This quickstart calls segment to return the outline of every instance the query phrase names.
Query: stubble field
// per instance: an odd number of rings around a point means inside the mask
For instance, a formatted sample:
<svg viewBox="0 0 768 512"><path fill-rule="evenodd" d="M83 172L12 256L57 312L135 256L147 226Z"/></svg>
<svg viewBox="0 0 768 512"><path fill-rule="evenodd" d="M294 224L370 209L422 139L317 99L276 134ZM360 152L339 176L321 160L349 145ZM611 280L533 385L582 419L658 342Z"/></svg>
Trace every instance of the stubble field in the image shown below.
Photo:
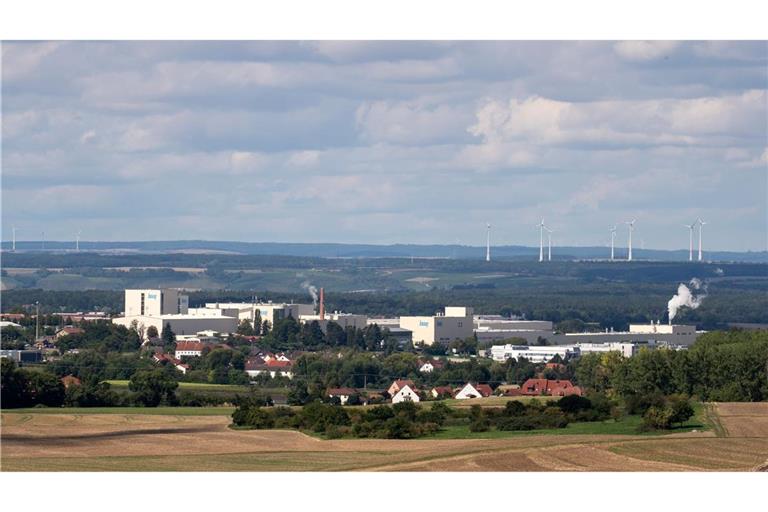
<svg viewBox="0 0 768 512"><path fill-rule="evenodd" d="M426 471L744 471L765 469L768 459L768 403L753 404L712 404L708 408L712 429L704 432L692 432L655 436L627 435L526 435L499 439L323 440L292 431L253 431L228 429L229 415L87 414L2 412L2 471Z"/></svg>

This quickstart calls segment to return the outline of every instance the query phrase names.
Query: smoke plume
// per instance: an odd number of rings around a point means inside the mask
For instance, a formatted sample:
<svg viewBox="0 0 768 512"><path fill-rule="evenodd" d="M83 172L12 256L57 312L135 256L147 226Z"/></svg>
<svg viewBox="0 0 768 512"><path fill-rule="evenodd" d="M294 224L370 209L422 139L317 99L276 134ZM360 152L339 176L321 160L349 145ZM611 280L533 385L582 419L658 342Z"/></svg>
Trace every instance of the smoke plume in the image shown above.
<svg viewBox="0 0 768 512"><path fill-rule="evenodd" d="M699 307L704 299L707 295L707 289L706 284L702 284L701 280L697 278L692 278L689 284L694 291L702 290L702 293L694 294L686 284L680 283L678 287L677 294L670 299L668 303L669 323L671 324L677 313L681 307L687 307L691 309L695 309Z"/></svg>
<svg viewBox="0 0 768 512"><path fill-rule="evenodd" d="M313 301L313 306L317 306L318 299L318 295L317 288L308 281L304 281L301 285L302 288L307 290L311 296Z"/></svg>

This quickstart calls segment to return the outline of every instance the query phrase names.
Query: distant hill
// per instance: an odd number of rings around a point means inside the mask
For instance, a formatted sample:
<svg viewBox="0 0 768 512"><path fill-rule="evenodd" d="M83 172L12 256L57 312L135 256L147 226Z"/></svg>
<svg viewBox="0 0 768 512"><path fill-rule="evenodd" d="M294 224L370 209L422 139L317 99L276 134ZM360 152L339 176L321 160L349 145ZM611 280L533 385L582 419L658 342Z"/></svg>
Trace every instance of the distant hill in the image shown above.
<svg viewBox="0 0 768 512"><path fill-rule="evenodd" d="M108 253L131 253L160 254L164 253L266 255L279 255L305 257L344 258L426 258L481 259L485 258L485 247L458 245L426 245L404 244L385 245L326 243L281 243L184 240L178 241L85 242L80 243L81 251ZM552 250L554 260L606 259L610 251L606 247L557 247ZM706 251L705 258L709 261L740 262L768 262L768 251L750 252L720 251ZM539 247L513 246L492 246L492 260L537 260ZM673 261L687 261L688 253L687 249L673 250L638 249L634 248L634 258L640 260ZM45 241L45 252L73 251L73 242ZM16 243L17 252L39 252L43 249L41 241L20 241ZM4 252L10 250L11 242L2 242L1 246ZM623 257L626 249L617 249L617 256Z"/></svg>

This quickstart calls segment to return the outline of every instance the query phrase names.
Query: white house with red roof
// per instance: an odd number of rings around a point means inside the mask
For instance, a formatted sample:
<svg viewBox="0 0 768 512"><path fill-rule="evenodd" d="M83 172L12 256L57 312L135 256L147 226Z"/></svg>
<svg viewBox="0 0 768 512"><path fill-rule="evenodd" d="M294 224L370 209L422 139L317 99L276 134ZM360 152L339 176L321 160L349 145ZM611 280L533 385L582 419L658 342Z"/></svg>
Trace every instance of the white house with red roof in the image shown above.
<svg viewBox="0 0 768 512"><path fill-rule="evenodd" d="M391 402L394 404L404 402L420 402L420 397L417 390L410 385L406 384L395 393L392 397Z"/></svg>
<svg viewBox="0 0 768 512"><path fill-rule="evenodd" d="M455 394L454 398L459 399L470 399L475 398L488 397L493 394L492 388L486 384L476 384L468 383Z"/></svg>
<svg viewBox="0 0 768 512"><path fill-rule="evenodd" d="M415 387L414 382L409 379L398 379L393 382L388 389L388 394L393 397L397 392L405 386L410 386L412 390Z"/></svg>
<svg viewBox="0 0 768 512"><path fill-rule="evenodd" d="M246 359L245 368L246 373L252 378L262 374L268 374L273 378L278 377L285 377L292 379L294 375L292 370L293 364L291 361L282 361L275 358L266 359L259 357Z"/></svg>
<svg viewBox="0 0 768 512"><path fill-rule="evenodd" d="M188 340L184 341L179 341L176 343L175 358L186 357L198 357L202 356L203 349L206 345L202 342L198 340Z"/></svg>

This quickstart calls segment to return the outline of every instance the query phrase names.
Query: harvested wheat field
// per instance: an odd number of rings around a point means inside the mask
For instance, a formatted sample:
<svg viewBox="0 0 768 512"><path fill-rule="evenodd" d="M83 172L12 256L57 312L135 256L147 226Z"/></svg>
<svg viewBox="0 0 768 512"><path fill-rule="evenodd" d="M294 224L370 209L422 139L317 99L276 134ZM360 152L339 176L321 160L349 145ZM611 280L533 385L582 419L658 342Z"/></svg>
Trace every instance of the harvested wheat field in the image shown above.
<svg viewBox="0 0 768 512"><path fill-rule="evenodd" d="M710 414L719 413L720 430L659 436L623 435L531 435L494 439L348 440L322 440L293 431L253 431L228 429L229 416L203 416L124 414L2 413L2 470L7 471L455 471L699 471L713 470L744 471L756 469L768 463L768 404L718 404L710 408Z"/></svg>

